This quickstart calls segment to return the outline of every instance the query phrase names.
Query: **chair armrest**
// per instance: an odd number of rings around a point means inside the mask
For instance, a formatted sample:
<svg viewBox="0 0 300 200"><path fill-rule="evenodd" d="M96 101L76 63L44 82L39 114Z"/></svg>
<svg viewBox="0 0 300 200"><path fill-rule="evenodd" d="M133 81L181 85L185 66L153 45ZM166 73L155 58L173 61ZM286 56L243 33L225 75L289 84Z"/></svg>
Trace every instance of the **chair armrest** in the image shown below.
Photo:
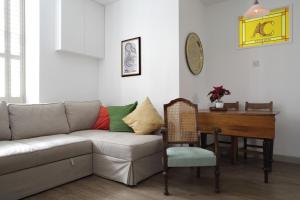
<svg viewBox="0 0 300 200"><path fill-rule="evenodd" d="M160 131L163 138L163 164L164 170L167 170L168 167L167 162L168 162L167 159L168 161L167 154L168 143L167 134L167 128L165 127L161 127Z"/></svg>
<svg viewBox="0 0 300 200"><path fill-rule="evenodd" d="M167 140L168 142L167 137L167 128L165 127L161 127L160 130L161 135L162 135L164 146L167 146Z"/></svg>

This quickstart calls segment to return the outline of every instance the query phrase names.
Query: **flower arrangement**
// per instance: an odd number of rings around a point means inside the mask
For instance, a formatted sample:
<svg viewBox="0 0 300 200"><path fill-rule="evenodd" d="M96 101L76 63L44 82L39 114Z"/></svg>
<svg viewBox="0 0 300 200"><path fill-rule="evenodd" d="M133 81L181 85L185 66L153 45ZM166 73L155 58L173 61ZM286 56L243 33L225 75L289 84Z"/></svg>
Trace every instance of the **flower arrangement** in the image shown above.
<svg viewBox="0 0 300 200"><path fill-rule="evenodd" d="M213 90L208 93L208 96L210 96L210 101L212 102L216 102L214 101L220 102L221 98L225 95L229 95L231 94L230 91L224 88L222 87L224 86L220 86L218 87L213 87Z"/></svg>

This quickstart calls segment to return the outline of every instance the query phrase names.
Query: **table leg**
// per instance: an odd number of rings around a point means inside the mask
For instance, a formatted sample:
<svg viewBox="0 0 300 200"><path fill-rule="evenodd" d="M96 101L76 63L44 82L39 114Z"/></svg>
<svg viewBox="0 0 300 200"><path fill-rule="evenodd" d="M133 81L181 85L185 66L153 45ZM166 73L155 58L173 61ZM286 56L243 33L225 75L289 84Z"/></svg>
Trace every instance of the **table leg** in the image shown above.
<svg viewBox="0 0 300 200"><path fill-rule="evenodd" d="M243 146L244 150L244 159L247 160L247 146L248 142L247 138L244 138L244 148Z"/></svg>
<svg viewBox="0 0 300 200"><path fill-rule="evenodd" d="M234 136L232 136L231 139L231 160L232 164L236 164L237 160L238 148L238 138Z"/></svg>
<svg viewBox="0 0 300 200"><path fill-rule="evenodd" d="M271 160L272 154L272 144L273 140L265 139L264 139L263 143L263 147L264 163L264 182L266 183L270 182L268 180L269 171L270 173L272 166L272 158Z"/></svg>
<svg viewBox="0 0 300 200"><path fill-rule="evenodd" d="M274 145L274 140L271 140L271 145L270 149L271 147L270 152L270 172L272 172L273 157Z"/></svg>
<svg viewBox="0 0 300 200"><path fill-rule="evenodd" d="M201 133L201 147L205 149L206 147L207 149L207 134L205 133Z"/></svg>

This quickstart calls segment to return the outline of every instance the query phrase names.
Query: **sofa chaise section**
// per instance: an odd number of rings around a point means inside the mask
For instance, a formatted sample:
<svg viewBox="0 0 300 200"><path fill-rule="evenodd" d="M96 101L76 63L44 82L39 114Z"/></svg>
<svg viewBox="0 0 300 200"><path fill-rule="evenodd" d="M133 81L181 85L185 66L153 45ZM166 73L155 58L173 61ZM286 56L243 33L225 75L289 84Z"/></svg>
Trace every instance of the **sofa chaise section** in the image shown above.
<svg viewBox="0 0 300 200"><path fill-rule="evenodd" d="M73 135L89 139L93 142L93 172L99 176L120 182L129 185L135 185L139 182L161 171L162 169L162 138L158 135L136 135L132 133L116 132L111 132L99 130L88 130L84 131L77 131L70 134Z"/></svg>
<svg viewBox="0 0 300 200"><path fill-rule="evenodd" d="M99 110L101 104L100 101L92 101L88 102L65 102L66 112L69 125L71 131L71 135L85 138L91 140L93 144L93 173L102 177L129 185L135 185L139 182L161 171L162 169L162 140L161 136L155 135L135 135L134 133L118 132L111 132L99 130L89 130L96 121L98 116Z"/></svg>

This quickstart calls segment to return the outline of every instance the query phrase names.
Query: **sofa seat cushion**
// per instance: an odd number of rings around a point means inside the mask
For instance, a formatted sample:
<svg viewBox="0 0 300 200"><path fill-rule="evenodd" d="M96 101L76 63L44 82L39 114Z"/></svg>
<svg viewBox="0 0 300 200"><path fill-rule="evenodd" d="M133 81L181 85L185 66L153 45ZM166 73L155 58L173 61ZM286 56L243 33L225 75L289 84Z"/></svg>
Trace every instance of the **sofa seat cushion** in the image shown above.
<svg viewBox="0 0 300 200"><path fill-rule="evenodd" d="M162 137L158 135L136 135L131 133L117 132L110 132L102 130L89 130L87 131L80 131L71 133L71 135L79 136L90 139L93 143L93 152L96 153L105 155L126 160L131 161L139 159L156 153L162 151L163 148Z"/></svg>
<svg viewBox="0 0 300 200"><path fill-rule="evenodd" d="M54 162L78 156L92 153L92 143L88 140L84 138L68 135L63 134L59 135L46 136L28 139L19 140L15 141L0 141L0 175L20 170Z"/></svg>

